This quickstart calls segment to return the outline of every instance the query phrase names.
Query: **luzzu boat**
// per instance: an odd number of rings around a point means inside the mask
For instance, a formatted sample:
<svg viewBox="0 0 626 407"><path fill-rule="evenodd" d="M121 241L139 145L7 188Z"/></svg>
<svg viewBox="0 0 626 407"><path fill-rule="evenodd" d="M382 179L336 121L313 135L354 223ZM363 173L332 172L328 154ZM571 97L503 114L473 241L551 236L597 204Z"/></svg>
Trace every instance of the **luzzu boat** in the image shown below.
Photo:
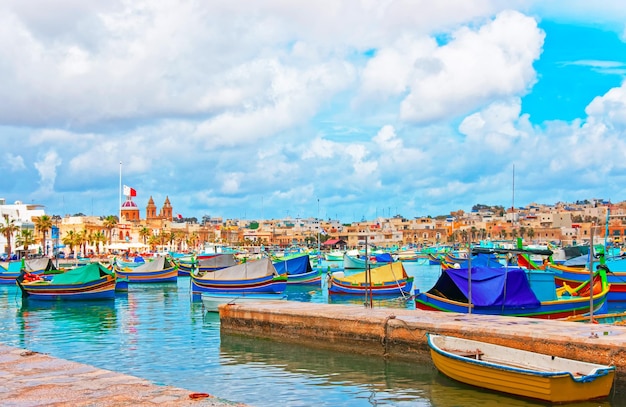
<svg viewBox="0 0 626 407"><path fill-rule="evenodd" d="M344 269L359 269L363 270L369 267L376 267L393 262L392 256L388 253L384 253L373 255L367 256L357 256L346 253L343 258L343 265Z"/></svg>
<svg viewBox="0 0 626 407"><path fill-rule="evenodd" d="M189 276L190 273L196 270L200 272L213 271L232 266L238 264L234 253L216 253L218 254L196 256L178 260L179 270L179 276Z"/></svg>
<svg viewBox="0 0 626 407"><path fill-rule="evenodd" d="M346 276L341 272L332 273L329 277L328 288L330 294L355 294L362 295L366 294L391 296L392 295L410 295L414 278L408 275L401 261L388 264L348 276Z"/></svg>
<svg viewBox="0 0 626 407"><path fill-rule="evenodd" d="M277 260L273 262L274 266L279 274L286 274L288 278L286 282L290 285L321 285L322 269L312 269L310 258L308 254L307 254L297 256L282 260Z"/></svg>
<svg viewBox="0 0 626 407"><path fill-rule="evenodd" d="M559 286L567 285L572 286L578 285L590 279L590 273L588 268L582 267L573 267L555 264L549 264L546 268L554 272L556 284ZM604 266L606 270L610 270L607 274L607 278L610 288L608 295L608 301L621 302L626 301L626 271L613 271L610 266ZM599 263L598 268L603 267Z"/></svg>
<svg viewBox="0 0 626 407"><path fill-rule="evenodd" d="M178 266L173 262L169 256L159 256L154 259L139 266L131 268L115 268L115 272L119 277L128 279L128 283L155 283L176 282L178 275Z"/></svg>
<svg viewBox="0 0 626 407"><path fill-rule="evenodd" d="M265 258L252 261L213 271L190 273L192 295L196 296L200 296L205 293L240 294L262 293L267 294L283 293L286 289L288 276L285 274L279 274L270 259Z"/></svg>
<svg viewBox="0 0 626 407"><path fill-rule="evenodd" d="M117 276L100 263L90 263L90 264L72 269L60 274L56 274L49 280L45 280L35 275L29 274L25 272L15 280L22 292L22 297L37 300L57 301L55 300L90 300L111 299L115 298L115 292Z"/></svg>
<svg viewBox="0 0 626 407"><path fill-rule="evenodd" d="M52 261L52 260L46 257L30 259L24 259L5 263L5 266L0 265L0 284L9 284L14 285L16 278L20 276L22 269L31 274L44 275L42 274L51 275L63 272L57 268Z"/></svg>
<svg viewBox="0 0 626 407"><path fill-rule="evenodd" d="M592 303L594 312L598 311L605 305L610 288L605 271L600 268L594 277L593 296L591 296L590 280L575 287L557 290L553 273L545 270L528 270L515 267L503 267L495 268L478 266L471 268L471 278L467 268L442 269L442 273L435 285L429 290L415 294L416 308L425 310L470 313L478 314L529 317L549 319L557 319L590 313Z"/></svg>

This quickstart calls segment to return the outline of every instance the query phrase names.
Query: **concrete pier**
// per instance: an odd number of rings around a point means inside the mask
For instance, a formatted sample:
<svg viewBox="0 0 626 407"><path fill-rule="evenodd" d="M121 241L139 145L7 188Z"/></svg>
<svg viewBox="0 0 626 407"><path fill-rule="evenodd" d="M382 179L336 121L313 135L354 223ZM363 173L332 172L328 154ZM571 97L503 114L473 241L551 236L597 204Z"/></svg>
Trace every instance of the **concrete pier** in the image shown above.
<svg viewBox="0 0 626 407"><path fill-rule="evenodd" d="M53 357L44 354L7 346L0 344L0 381L1 406L90 406L193 406L230 407L244 405L227 402L209 395L169 386L160 386L143 379Z"/></svg>
<svg viewBox="0 0 626 407"><path fill-rule="evenodd" d="M268 338L322 347L339 351L386 357L419 360L430 359L426 336L427 332L457 336L556 356L616 366L618 381L626 381L626 327L528 318L474 315L416 310L383 308L367 308L358 306L281 301L220 305L219 310L222 332L226 333Z"/></svg>

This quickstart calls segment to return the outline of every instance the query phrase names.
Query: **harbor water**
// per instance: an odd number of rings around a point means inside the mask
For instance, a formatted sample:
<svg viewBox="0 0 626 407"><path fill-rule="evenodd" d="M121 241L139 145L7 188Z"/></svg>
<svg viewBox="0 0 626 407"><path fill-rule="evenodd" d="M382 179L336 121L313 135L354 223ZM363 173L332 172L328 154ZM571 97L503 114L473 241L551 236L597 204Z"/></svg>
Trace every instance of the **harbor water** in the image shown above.
<svg viewBox="0 0 626 407"><path fill-rule="evenodd" d="M431 363L416 363L321 350L311 343L293 344L221 334L218 313L206 313L201 302L191 300L189 277L181 277L176 284L131 284L127 294L119 295L114 301L37 303L22 300L19 289L12 285L0 286L0 342L5 344L148 379L154 383L179 387L254 406L497 406L540 406L544 404L477 389L449 380L438 372ZM344 303L363 306L364 298L329 298L324 284L320 287L288 287L288 299L294 301ZM406 271L415 277L414 286L421 290L428 290L438 278L439 267L405 262ZM606 406L626 406L626 401L612 397L608 400L571 404L579 407ZM374 301L374 306L415 308L412 302L399 300Z"/></svg>

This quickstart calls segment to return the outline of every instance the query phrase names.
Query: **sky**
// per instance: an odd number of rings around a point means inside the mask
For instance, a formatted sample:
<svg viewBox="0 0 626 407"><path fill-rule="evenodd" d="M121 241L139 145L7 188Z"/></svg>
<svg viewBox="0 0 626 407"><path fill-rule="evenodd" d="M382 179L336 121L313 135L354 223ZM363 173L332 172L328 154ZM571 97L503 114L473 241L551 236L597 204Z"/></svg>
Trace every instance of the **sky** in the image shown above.
<svg viewBox="0 0 626 407"><path fill-rule="evenodd" d="M406 218L443 215L479 204L509 207L593 199L626 201L626 9L619 1L383 0L256 1L154 0L57 0L33 4L22 0L3 0L0 9L0 198L43 205L47 215L80 214L102 216L119 214L121 184L133 187L142 218L150 196L159 209L168 196L176 216L250 219L317 218L351 222L400 215Z"/></svg>

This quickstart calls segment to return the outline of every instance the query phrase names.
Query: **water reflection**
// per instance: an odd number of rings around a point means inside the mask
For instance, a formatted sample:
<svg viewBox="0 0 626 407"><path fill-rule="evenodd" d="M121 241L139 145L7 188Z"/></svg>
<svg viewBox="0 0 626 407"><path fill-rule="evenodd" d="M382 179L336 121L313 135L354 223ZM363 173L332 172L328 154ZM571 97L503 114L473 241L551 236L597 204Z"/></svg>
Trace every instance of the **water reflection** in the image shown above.
<svg viewBox="0 0 626 407"><path fill-rule="evenodd" d="M227 399L260 407L281 405L298 406L443 406L514 405L535 407L539 404L478 390L448 380L434 369L428 356L424 363L410 363L320 349L319 343L290 344L221 334L218 313L206 313L201 302L192 302L189 278L180 278L176 284L131 284L127 295L119 296L112 302L104 302L43 304L23 303L17 286L0 287L0 342L50 354L59 357L145 378L156 383L186 388L194 392L205 392ZM287 293L291 300L324 303L332 301L324 288L288 286ZM429 286L429 280L436 279L439 270L425 268L413 270L418 286ZM587 407L600 405L616 407L626 405L625 391L618 391L609 403L585 403L574 406ZM344 296L338 302L362 304L363 299Z"/></svg>
<svg viewBox="0 0 626 407"><path fill-rule="evenodd" d="M506 395L462 384L448 378L436 370L429 358L421 362L406 362L342 353L306 346L221 333L220 338L220 359L222 364L243 367L256 372L271 372L267 377L275 380L300 376L302 381L318 389L307 389L308 404L296 398L299 390L283 381L280 389L272 388L272 394L292 405L309 405L311 400L316 400L315 404L326 405L370 405L464 407L508 406L535 407L551 405L540 402ZM609 400L575 403L568 404L568 407L612 407L626 405L626 400L621 396L625 392L617 388ZM258 405L265 405L265 401L257 399ZM315 398L318 391L320 399Z"/></svg>
<svg viewBox="0 0 626 407"><path fill-rule="evenodd" d="M531 407L552 406L552 404L509 396L487 390L480 389L454 381L442 374L438 374L430 390L429 396L433 406L440 407L498 407L502 406L523 407ZM618 404L612 403L608 400L603 400L590 402L572 403L567 404L568 407L600 407L621 406L619 398L615 400Z"/></svg>
<svg viewBox="0 0 626 407"><path fill-rule="evenodd" d="M114 301L40 301L29 299L22 299L22 303L16 310L16 323L20 329L20 335L19 346L30 348L39 341L48 341L51 336L56 337L57 343L71 343L75 344L81 342L96 343L103 337L103 333L107 331L115 331L118 326L118 319Z"/></svg>
<svg viewBox="0 0 626 407"><path fill-rule="evenodd" d="M430 362L420 364L342 353L274 341L243 337L235 335L220 334L220 360L223 365L236 365L257 371L261 370L271 372L271 377L275 379L288 377L295 382L287 386L283 384L280 390L274 388L272 392L279 391L281 400L287 400L290 405L310 405L313 399L316 405L357 405L361 404L394 405L430 405L426 391L436 371ZM308 402L304 399L298 399L298 382L305 382L317 389L308 389Z"/></svg>

